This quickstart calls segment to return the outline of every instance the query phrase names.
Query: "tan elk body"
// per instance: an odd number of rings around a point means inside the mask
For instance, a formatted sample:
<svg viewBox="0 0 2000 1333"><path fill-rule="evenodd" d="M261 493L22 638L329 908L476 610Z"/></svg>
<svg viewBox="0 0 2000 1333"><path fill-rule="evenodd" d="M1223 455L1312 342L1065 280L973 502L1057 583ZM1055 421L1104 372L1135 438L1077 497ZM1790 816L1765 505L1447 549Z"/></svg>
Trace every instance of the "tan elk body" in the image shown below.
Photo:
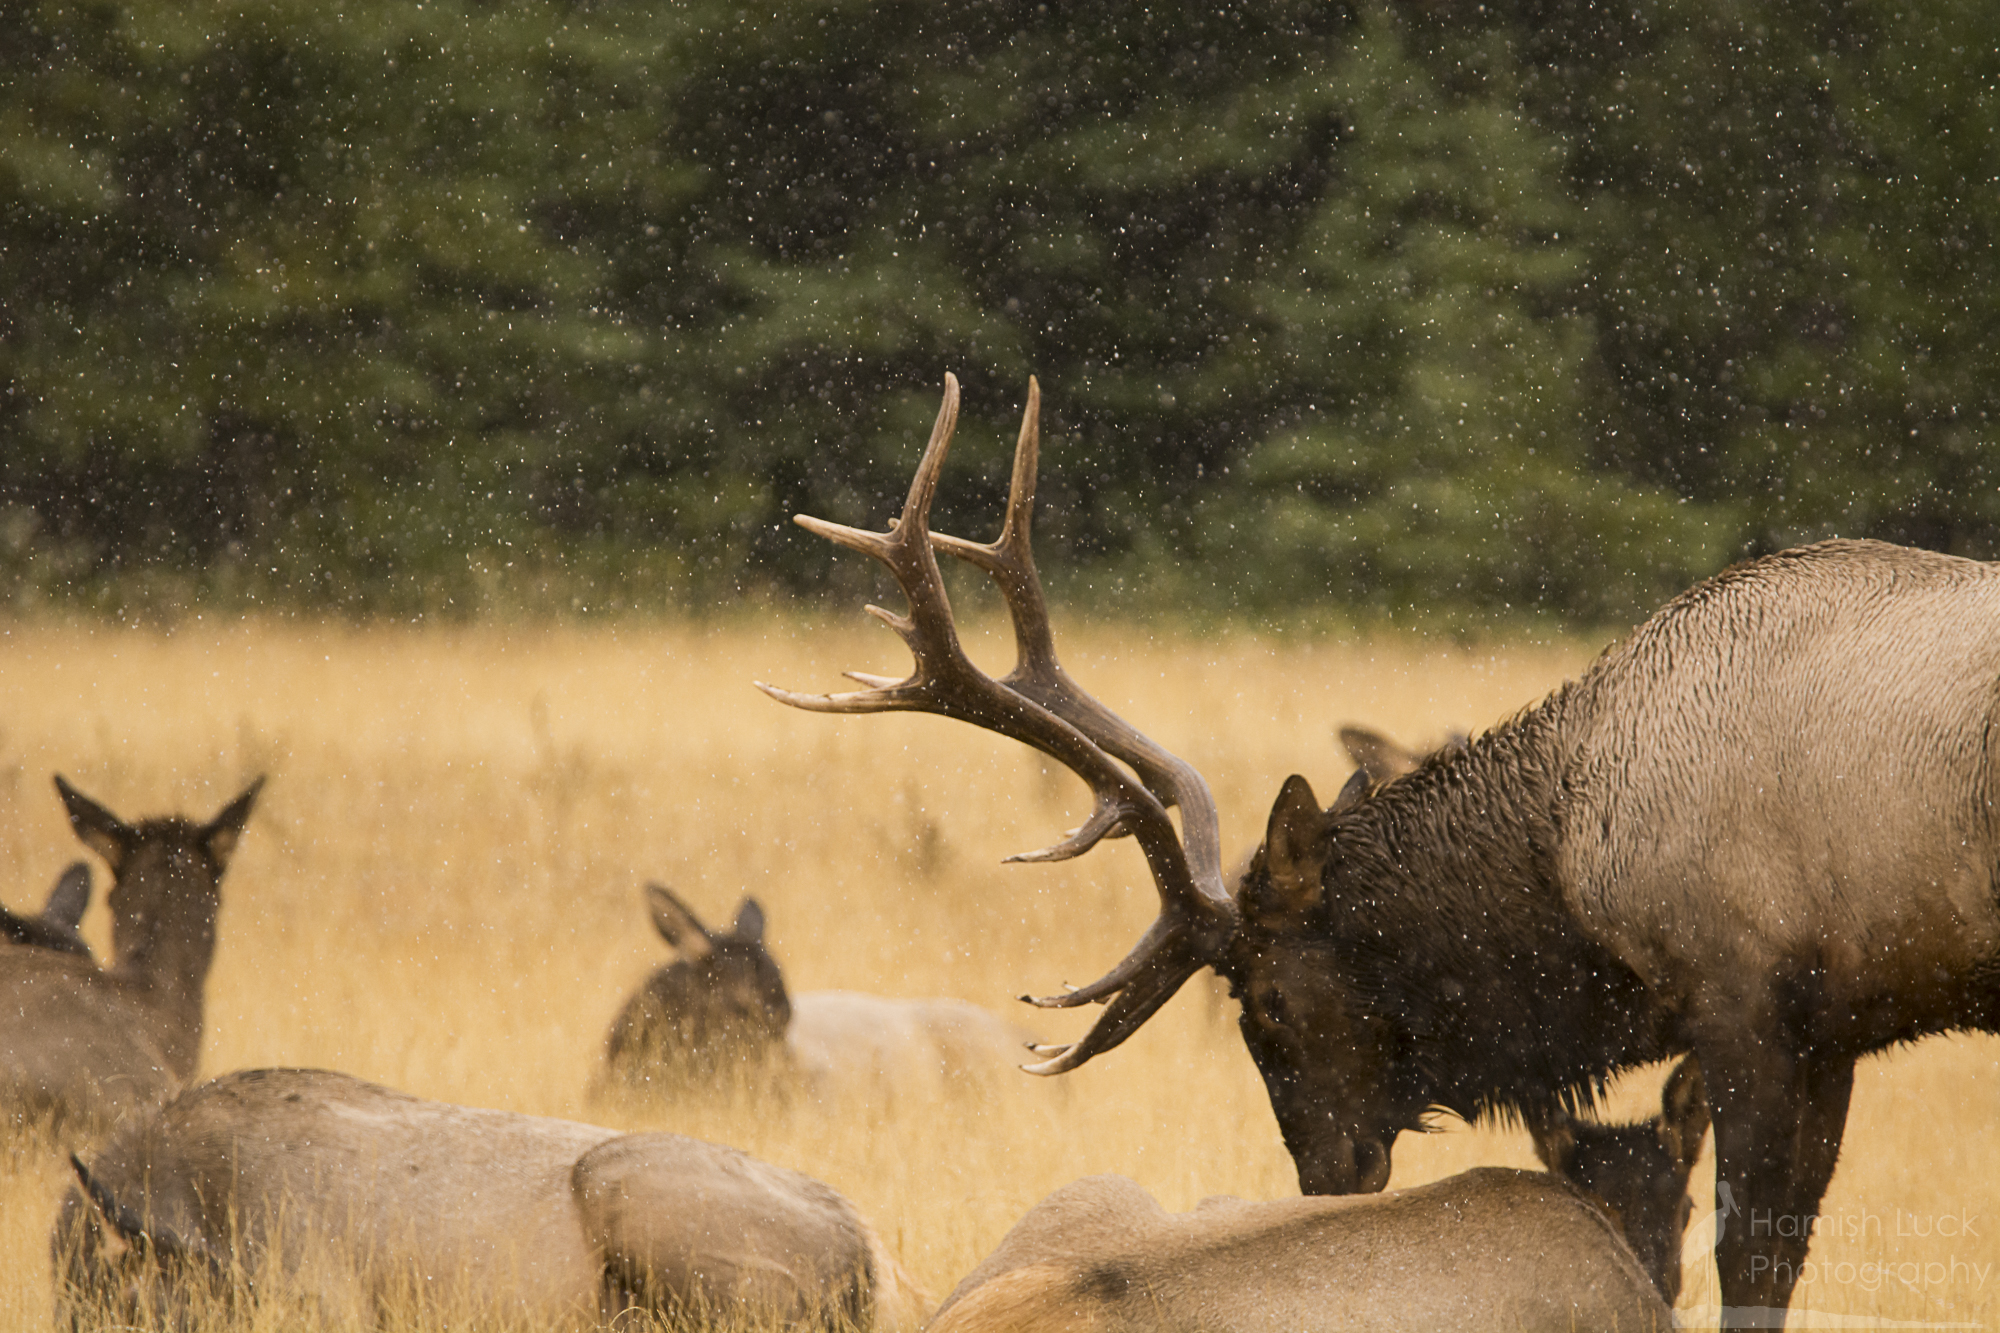
<svg viewBox="0 0 2000 1333"><path fill-rule="evenodd" d="M1660 1333L1673 1327L1672 1312L1600 1210L1548 1173L1482 1167L1435 1183L1373 1196L1303 1197L1263 1202L1214 1197L1188 1213L1168 1213L1137 1183L1117 1175L1087 1177L1048 1196L1011 1229L997 1250L961 1282L927 1326L928 1333L1399 1333L1419 1329L1492 1329L1518 1333Z"/></svg>
<svg viewBox="0 0 2000 1333"><path fill-rule="evenodd" d="M171 816L128 825L57 777L56 783L75 833L111 867L112 966L100 967L86 954L22 943L0 941L0 1116L18 1123L39 1121L86 1134L102 1129L125 1110L158 1102L193 1075L199 1058L206 979L215 948L220 881L262 784L254 783L206 825Z"/></svg>
<svg viewBox="0 0 2000 1333"><path fill-rule="evenodd" d="M966 1001L950 998L892 998L851 991L790 992L763 940L764 916L754 900L745 899L729 929L708 928L670 889L652 883L645 891L654 927L679 956L657 970L624 1005L607 1038L607 1070L612 1088L669 1093L744 1079L756 1090L791 1092L824 1104L903 1093L931 1099L965 1083L1011 1071L1021 1063L1033 1035Z"/></svg>
<svg viewBox="0 0 2000 1333"><path fill-rule="evenodd" d="M120 1130L87 1167L90 1190L72 1187L52 1237L61 1303L84 1320L185 1313L239 1281L261 1301L292 1301L318 1320L363 1328L413 1303L451 1317L555 1327L585 1326L625 1308L820 1328L914 1329L928 1303L845 1199L823 1183L723 1146L667 1133L624 1134L591 1125L422 1100L335 1072L275 1069L240 1072L206 1083Z"/></svg>
<svg viewBox="0 0 2000 1333"><path fill-rule="evenodd" d="M782 702L822 712L927 711L1014 738L1065 764L1091 787L1095 807L1079 830L1028 860L1075 857L1116 833L1131 835L1153 876L1162 911L1132 951L1099 980L1036 1003L1105 1006L1088 1033L1031 1068L1060 1074L1118 1046L1204 967L1222 974L1243 1006L1239 1027L1307 1194L1368 1193L1386 1186L1394 1142L1439 1107L1470 1118L1498 1111L1536 1119L1562 1103L1589 1102L1616 1071L1692 1050L1699 1058L1715 1129L1718 1197L1770 1222L1718 1232L1716 1252L1726 1325L1781 1324L1840 1146L1858 1057L1929 1033L2000 1028L2000 565L1875 542L1834 540L1751 560L1687 590L1540 704L1395 778L1323 807L1304 777L1286 779L1241 874L1225 875L1216 803L1200 773L1091 698L1059 664L1031 545L1039 408L1032 382L1001 535L984 545L929 531L929 513L958 410L957 383L948 377L945 402L899 518L880 533L799 517L808 529L884 562L909 600L908 615L869 608L906 641L916 665L906 680L853 673L862 690L827 697L764 687ZM997 583L1014 625L1018 662L1005 678L987 677L963 653L936 561L940 550L978 566Z"/></svg>

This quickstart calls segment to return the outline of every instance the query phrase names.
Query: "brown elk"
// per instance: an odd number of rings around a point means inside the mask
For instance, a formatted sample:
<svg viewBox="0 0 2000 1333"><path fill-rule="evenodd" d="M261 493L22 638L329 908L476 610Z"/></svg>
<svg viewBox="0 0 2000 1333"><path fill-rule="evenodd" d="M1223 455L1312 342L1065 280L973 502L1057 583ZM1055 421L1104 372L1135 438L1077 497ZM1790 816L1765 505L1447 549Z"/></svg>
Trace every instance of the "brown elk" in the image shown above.
<svg viewBox="0 0 2000 1333"><path fill-rule="evenodd" d="M1529 1127L1536 1152L1549 1171L1599 1204L1616 1225L1666 1303L1673 1304L1681 1291L1683 1239L1692 1210L1688 1184L1710 1122L1698 1060L1688 1055L1678 1063L1663 1085L1661 1113L1634 1124L1605 1124L1579 1118L1559 1107L1533 1109Z"/></svg>
<svg viewBox="0 0 2000 1333"><path fill-rule="evenodd" d="M205 825L173 816L127 824L59 778L54 779L74 832L110 866L115 880L107 898L112 915L113 966L101 969L86 955L0 942L0 1115L19 1123L38 1121L92 1133L129 1108L161 1101L193 1074L200 1053L205 983L215 947L220 881L263 783L260 778Z"/></svg>
<svg viewBox="0 0 2000 1333"><path fill-rule="evenodd" d="M1481 1167L1431 1184L1374 1196L1300 1197L1263 1202L1211 1197L1188 1213L1168 1214L1143 1188L1122 1175L1093 1176L1074 1182L1041 1201L1006 1234L997 1250L959 1284L927 1326L928 1333L1396 1333L1411 1329L1507 1329L1520 1333L1663 1332L1674 1327L1672 1312L1604 1216L1574 1190L1545 1173Z"/></svg>
<svg viewBox="0 0 2000 1333"><path fill-rule="evenodd" d="M930 711L1029 743L1084 777L1096 800L1085 824L1038 859L1079 855L1116 830L1133 836L1153 873L1163 911L1131 953L1101 980L1037 1004L1108 1006L1089 1032L1033 1069L1060 1073L1120 1044L1202 967L1220 971L1242 1003L1241 1029L1307 1193L1377 1191L1388 1182L1393 1140L1439 1106L1467 1116L1589 1102L1612 1071L1692 1048L1700 1058L1716 1132L1719 1188L1754 1224L1724 1230L1716 1249L1727 1320L1757 1322L1786 1307L1840 1143L1858 1056L1946 1029L2000 1030L2000 822L1993 794L2000 783L2000 569L1972 561L1867 541L1830 541L1740 565L1684 593L1539 705L1330 812L1300 776L1283 783L1256 851L1235 883L1224 882L1214 803L1200 775L1084 694L1059 666L1028 542L1037 446L1032 386L1000 539L983 546L928 531L928 513L958 406L951 383L900 519L884 534L799 518L811 530L885 561L911 602L907 617L869 608L904 637L916 661L908 680L862 677L863 691L831 697L771 691L780 700L820 712ZM998 583L1014 624L1020 661L1004 680L979 673L959 647L933 546L981 567Z"/></svg>
<svg viewBox="0 0 2000 1333"><path fill-rule="evenodd" d="M914 1330L929 1304L846 1199L821 1182L719 1145L667 1133L626 1134L578 1123L427 1101L327 1070L266 1069L234 1073L202 1085L120 1127L66 1195L52 1238L61 1322L73 1327L155 1321L174 1326L236 1300L298 1311L314 1326L366 1327L415 1306L472 1322L541 1327L593 1326L626 1310L650 1311L685 1326Z"/></svg>
<svg viewBox="0 0 2000 1333"><path fill-rule="evenodd" d="M965 1077L1011 1069L1035 1037L969 1002L947 998L895 999L848 991L788 992L778 965L763 941L764 916L756 901L745 898L728 930L711 929L667 887L649 883L645 891L653 925L678 957L656 970L622 1008L606 1040L608 1085L629 1092L668 1092L743 1082L750 1087L800 1093L819 1102L890 1091L913 1077L944 1089Z"/></svg>
<svg viewBox="0 0 2000 1333"><path fill-rule="evenodd" d="M71 864L60 874L40 913L32 917L19 915L0 905L0 942L50 950L90 958L90 949L80 934L79 927L91 896L92 876L88 863L79 861Z"/></svg>

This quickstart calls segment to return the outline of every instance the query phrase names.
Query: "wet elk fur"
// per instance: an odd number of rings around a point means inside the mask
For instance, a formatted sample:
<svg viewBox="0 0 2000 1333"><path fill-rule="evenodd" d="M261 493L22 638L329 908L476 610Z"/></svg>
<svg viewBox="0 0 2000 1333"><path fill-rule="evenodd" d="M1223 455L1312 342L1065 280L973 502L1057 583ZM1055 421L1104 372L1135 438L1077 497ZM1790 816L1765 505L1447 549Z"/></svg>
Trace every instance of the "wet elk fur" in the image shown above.
<svg viewBox="0 0 2000 1333"><path fill-rule="evenodd" d="M1241 1029L1308 1193L1378 1191L1388 1181L1393 1140L1439 1106L1470 1117L1498 1109L1534 1117L1591 1098L1614 1070L1691 1049L1699 1056L1716 1135L1719 1195L1772 1226L1725 1228L1716 1247L1726 1321L1761 1323L1788 1303L1811 1225L1837 1156L1858 1056L1946 1029L2000 1030L2000 806L2000 568L1872 541L1831 541L1742 564L1680 595L1572 682L1509 722L1329 811L1299 776L1284 782L1246 873L1224 881L1213 800L1198 774L1090 699L1058 665L1029 542L1037 433L1032 385L1002 536L984 545L929 532L927 514L958 408L955 380L900 519L882 534L801 518L811 530L884 561L911 602L907 616L877 611L909 644L917 667L906 681L861 676L862 691L832 697L770 691L783 701L824 712L929 711L1015 737L1077 771L1096 797L1089 820L1041 859L1078 855L1115 831L1132 835L1156 880L1162 914L1132 952L1101 980L1038 1004L1106 1004L1089 1033L1034 1068L1061 1073L1120 1043L1203 966L1224 974L1242 1003ZM999 584L1015 625L1019 662L1003 681L980 674L959 649L933 548L977 564Z"/></svg>
<svg viewBox="0 0 2000 1333"><path fill-rule="evenodd" d="M590 1327L629 1308L656 1312L676 1326L914 1329L928 1303L845 1199L823 1183L719 1145L668 1133L621 1134L597 1126L427 1101L327 1070L268 1069L226 1074L122 1125L66 1195L51 1239L61 1324L81 1328L161 1321L171 1326L246 1297L280 1320L288 1308L316 1326L369 1327L397 1309L509 1326Z"/></svg>
<svg viewBox="0 0 2000 1333"><path fill-rule="evenodd" d="M115 878L107 899L112 918L112 965L101 968L85 953L11 941L0 943L0 1122L42 1122L86 1134L105 1127L124 1110L161 1101L195 1072L202 1036L205 983L215 948L220 882L262 785L254 783L205 825L173 816L127 824L58 777L55 782L77 837L106 861Z"/></svg>
<svg viewBox="0 0 2000 1333"><path fill-rule="evenodd" d="M878 1095L918 1079L926 1096L1015 1069L1025 1055L1033 1035L972 1004L953 998L891 998L849 991L788 992L778 965L764 942L764 916L756 901L745 898L727 930L708 927L669 888L651 883L644 890L655 929L678 956L652 974L616 1017L606 1043L607 1085L621 1091L671 1094L699 1087L800 1094L820 1102Z"/></svg>
<svg viewBox="0 0 2000 1333"><path fill-rule="evenodd" d="M1188 1213L1168 1214L1140 1185L1120 1175L1095 1176L1076 1181L1043 1200L1011 1229L994 1252L958 1285L926 1327L930 1333L1395 1333L1417 1329L1502 1329L1517 1333L1661 1333L1674 1327L1672 1313L1601 1212L1574 1190L1545 1173L1482 1167L1419 1187L1366 1197L1300 1197L1264 1202L1212 1197Z"/></svg>

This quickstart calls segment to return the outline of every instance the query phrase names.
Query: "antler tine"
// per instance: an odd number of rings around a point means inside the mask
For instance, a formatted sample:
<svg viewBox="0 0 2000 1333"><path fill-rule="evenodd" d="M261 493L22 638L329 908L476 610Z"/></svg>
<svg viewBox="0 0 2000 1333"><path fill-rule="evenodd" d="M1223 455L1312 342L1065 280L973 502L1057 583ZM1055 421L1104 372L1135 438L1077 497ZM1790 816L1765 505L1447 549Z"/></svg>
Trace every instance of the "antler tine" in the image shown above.
<svg viewBox="0 0 2000 1333"><path fill-rule="evenodd" d="M1063 763L1086 782L1096 799L1091 817L1059 845L1023 859L1058 859L1079 854L1117 829L1138 841L1162 900L1162 913L1133 952L1103 979L1063 996L1034 1002L1062 1008L1117 997L1086 1038L1034 1070L1059 1073L1117 1045L1162 1005L1194 971L1216 957L1237 924L1237 910L1222 882L1214 805L1205 785L1192 768L1153 744L1068 681L1055 657L1045 604L1029 547L1038 441L1038 386L1031 382L1001 539L986 547L928 532L928 514L955 422L959 398L956 377L947 375L944 403L900 516L885 532L875 533L798 515L801 526L883 561L910 602L907 617L870 605L869 612L893 627L912 652L915 670L903 681L850 672L866 689L838 695L805 695L758 683L758 688L784 703L818 712L923 711L957 719L1023 742ZM987 677L967 659L958 640L932 543L985 569L999 583L1014 623L1021 661L1003 682ZM1182 804L1188 846L1166 812L1168 799Z"/></svg>
<svg viewBox="0 0 2000 1333"><path fill-rule="evenodd" d="M1182 840L1196 890L1207 902L1234 906L1222 878L1219 821L1211 793L1196 770L1143 735L1074 683L1057 660L1046 602L1032 554L1031 531L1039 458L1039 385L1031 378L1014 460L1009 497L1000 535L992 543L980 544L933 531L933 545L984 570L999 587L1015 630L1017 666L999 682L1073 725L1100 748L1130 765L1163 806L1181 806ZM1057 847L1016 859L1059 859L1079 854L1115 830L1086 827Z"/></svg>
<svg viewBox="0 0 2000 1333"><path fill-rule="evenodd" d="M927 536L928 513L956 425L960 396L957 378L947 373L943 401L931 435L910 486L901 514L884 533L871 532L801 514L794 516L794 523L830 540L876 558L888 567L910 603L910 615L902 616L871 604L865 610L894 629L910 650L915 663L911 676L899 682L863 673L847 673L869 688L835 695L810 695L755 682L758 688L779 701L811 712L846 713L893 711L937 711L929 701L941 668L955 659L964 662L948 601Z"/></svg>
<svg viewBox="0 0 2000 1333"><path fill-rule="evenodd" d="M1039 1063L1021 1066L1026 1072L1044 1076L1064 1073L1117 1046L1145 1023L1192 975L1211 960L1189 947L1191 937L1184 935L1157 950L1150 961L1150 976L1132 978L1111 1000L1105 1012L1077 1043L1033 1047L1035 1053L1051 1057ZM1029 1001L1049 1008L1047 1000L1033 1000Z"/></svg>
<svg viewBox="0 0 2000 1333"><path fill-rule="evenodd" d="M803 527L883 561L911 604L907 617L871 605L866 610L895 629L912 652L916 668L907 679L891 683L880 677L854 672L867 689L835 695L802 694L757 682L758 688L779 701L814 712L926 711L968 722L1029 744L1077 771L1097 794L1100 811L1089 823L1109 826L1150 807L1164 818L1164 811L1152 794L1133 782L1076 727L979 671L963 653L928 532L928 513L956 423L959 400L958 380L948 373L943 404L899 518L884 532L876 533L801 515L794 518Z"/></svg>

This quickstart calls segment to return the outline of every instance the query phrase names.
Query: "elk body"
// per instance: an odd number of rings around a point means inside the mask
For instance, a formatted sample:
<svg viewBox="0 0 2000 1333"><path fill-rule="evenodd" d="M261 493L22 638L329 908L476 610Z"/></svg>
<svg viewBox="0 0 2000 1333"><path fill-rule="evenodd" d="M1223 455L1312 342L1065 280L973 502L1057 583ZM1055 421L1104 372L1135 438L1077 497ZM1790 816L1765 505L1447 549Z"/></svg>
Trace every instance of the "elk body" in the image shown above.
<svg viewBox="0 0 2000 1333"><path fill-rule="evenodd" d="M887 1093L915 1081L930 1096L966 1079L992 1075L1015 1066L1034 1038L1028 1032L960 999L895 999L847 991L788 993L777 963L763 942L764 917L754 900L745 899L728 929L709 928L666 887L652 883L645 891L654 927L678 956L657 970L624 1005L607 1038L607 1071L611 1086L630 1091L672 1091L744 1082L761 1090L795 1091L820 1102Z"/></svg>
<svg viewBox="0 0 2000 1333"><path fill-rule="evenodd" d="M930 1333L1396 1333L1411 1329L1502 1329L1524 1333L1652 1333L1673 1328L1672 1313L1602 1213L1578 1193L1545 1173L1482 1167L1432 1184L1376 1196L1302 1197L1266 1202L1212 1197L1188 1213L1167 1213L1141 1186L1121 1175L1092 1176L1072 1183L1041 1202L1008 1232L998 1249L961 1282L927 1326Z"/></svg>
<svg viewBox="0 0 2000 1333"><path fill-rule="evenodd" d="M18 1124L37 1122L90 1134L127 1109L159 1102L193 1074L200 1052L205 984L216 942L220 882L262 784L254 783L205 825L174 816L127 824L59 778L55 781L74 831L113 871L110 895L114 965L102 969L88 955L11 939L0 943L0 1115Z"/></svg>
<svg viewBox="0 0 2000 1333"><path fill-rule="evenodd" d="M91 951L78 930L91 895L92 877L88 863L79 861L71 864L60 874L40 913L34 916L21 916L0 905L0 944L13 944L75 955L88 959Z"/></svg>
<svg viewBox="0 0 2000 1333"><path fill-rule="evenodd" d="M808 528L885 561L911 602L908 617L877 611L911 646L917 669L905 682L862 676L863 691L830 697L770 691L784 702L822 711L927 710L1015 737L1077 771L1097 798L1089 820L1042 859L1078 855L1115 830L1135 838L1157 883L1163 912L1129 956L1101 980L1039 1004L1108 1006L1081 1041L1051 1050L1036 1072L1066 1071L1125 1040L1198 969L1215 968L1242 1002L1241 1029L1307 1193L1374 1192L1388 1182L1393 1140L1439 1106L1469 1117L1506 1109L1530 1119L1592 1097L1614 1070L1691 1049L1699 1055L1716 1134L1719 1196L1770 1225L1725 1229L1716 1250L1727 1321L1763 1323L1787 1305L1842 1135L1856 1058L1894 1043L1949 1029L2000 1030L2000 813L2000 568L1870 541L1831 541L1749 562L1685 592L1538 706L1398 778L1323 808L1303 777L1284 782L1247 869L1225 882L1213 801L1198 772L1115 717L1071 681L1057 662L1029 543L1037 441L1032 387L1002 536L983 546L928 531L927 515L957 410L951 383L900 520L880 535L802 518ZM1014 622L1020 662L1002 681L980 674L958 646L933 546L984 568L999 585Z"/></svg>
<svg viewBox="0 0 2000 1333"><path fill-rule="evenodd" d="M52 1241L62 1316L72 1327L153 1318L177 1322L243 1289L335 1326L369 1326L414 1304L455 1318L543 1327L587 1326L634 1307L702 1326L914 1329L928 1303L845 1199L825 1184L725 1147L668 1133L622 1134L595 1126L422 1100L334 1072L274 1069L235 1073L199 1086L117 1132L65 1198Z"/></svg>

